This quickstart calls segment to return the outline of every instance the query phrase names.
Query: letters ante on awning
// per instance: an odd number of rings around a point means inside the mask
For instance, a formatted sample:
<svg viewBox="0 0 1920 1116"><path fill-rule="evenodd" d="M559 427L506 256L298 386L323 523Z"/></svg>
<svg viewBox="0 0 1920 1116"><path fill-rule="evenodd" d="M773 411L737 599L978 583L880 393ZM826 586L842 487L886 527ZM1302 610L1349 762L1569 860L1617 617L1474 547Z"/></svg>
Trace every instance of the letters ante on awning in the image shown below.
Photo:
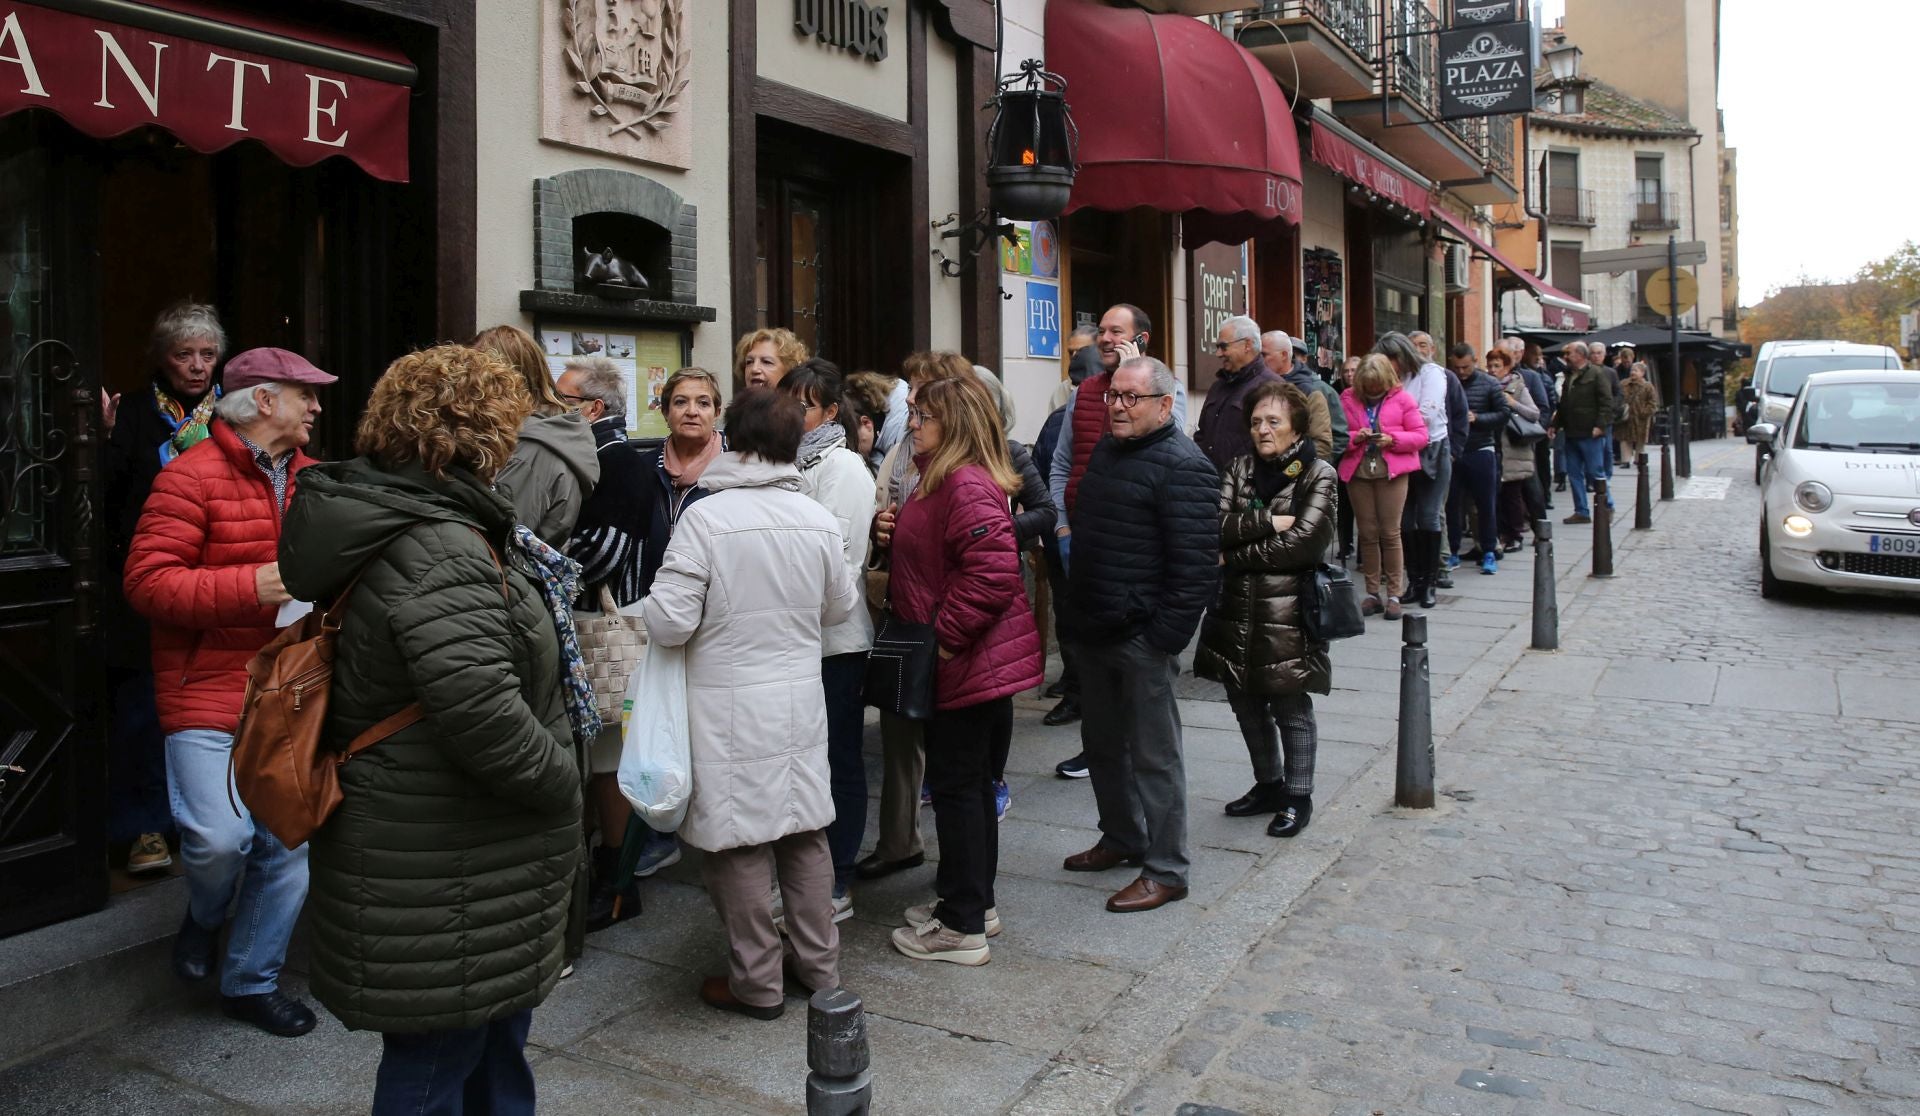
<svg viewBox="0 0 1920 1116"><path fill-rule="evenodd" d="M1423 182L1412 179L1367 150L1335 133L1316 119L1311 126L1311 153L1314 161L1394 204L1404 206L1419 216L1426 217L1431 209L1430 188Z"/></svg>
<svg viewBox="0 0 1920 1116"><path fill-rule="evenodd" d="M149 124L163 128L193 149L208 154L244 139L258 140L291 166L305 166L341 154L378 179L407 182L408 116L414 69L402 55L386 48L189 0L132 3L127 0L0 0L0 117L32 107L52 111L85 134L106 139Z"/></svg>

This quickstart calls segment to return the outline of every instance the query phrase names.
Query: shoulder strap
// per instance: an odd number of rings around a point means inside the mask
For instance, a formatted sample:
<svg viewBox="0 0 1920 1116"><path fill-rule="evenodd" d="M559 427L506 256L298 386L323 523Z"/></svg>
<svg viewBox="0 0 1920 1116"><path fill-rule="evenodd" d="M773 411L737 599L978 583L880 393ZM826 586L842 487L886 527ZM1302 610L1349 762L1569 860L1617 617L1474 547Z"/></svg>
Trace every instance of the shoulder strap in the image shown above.
<svg viewBox="0 0 1920 1116"><path fill-rule="evenodd" d="M388 738L422 720L426 713L421 703L415 702L371 726L355 737L341 754L338 761L343 763L352 756Z"/></svg>

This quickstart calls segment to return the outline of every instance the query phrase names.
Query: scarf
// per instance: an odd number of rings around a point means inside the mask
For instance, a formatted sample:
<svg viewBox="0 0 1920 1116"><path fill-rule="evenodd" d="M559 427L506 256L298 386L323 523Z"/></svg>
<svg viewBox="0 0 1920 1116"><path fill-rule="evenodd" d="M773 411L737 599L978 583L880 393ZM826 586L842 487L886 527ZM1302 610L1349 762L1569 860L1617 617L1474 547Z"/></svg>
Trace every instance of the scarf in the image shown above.
<svg viewBox="0 0 1920 1116"><path fill-rule="evenodd" d="M563 670L562 677L567 716L577 744L592 744L602 727L593 690L574 626L571 604L581 593L581 566L552 548L524 525L516 524L509 541L508 561L538 587L558 634Z"/></svg>
<svg viewBox="0 0 1920 1116"><path fill-rule="evenodd" d="M797 466L802 472L809 470L832 449L846 445L845 428L837 421L828 421L805 433L798 449Z"/></svg>
<svg viewBox="0 0 1920 1116"><path fill-rule="evenodd" d="M213 386L190 411L180 402L167 393L156 378L153 389L156 408L172 432L172 436L160 444L158 453L163 467L181 453L209 436L209 423L214 412L214 405L222 394L219 386Z"/></svg>
<svg viewBox="0 0 1920 1116"><path fill-rule="evenodd" d="M1252 478L1256 495L1255 508L1271 506L1278 493L1292 483L1316 459L1315 446L1310 438L1300 438L1296 443L1272 459L1264 459L1255 454Z"/></svg>
<svg viewBox="0 0 1920 1116"><path fill-rule="evenodd" d="M675 451L673 439L669 437L663 445L663 456L664 466L676 488L691 488L697 486L704 471L718 456L723 450L722 440L717 431L697 455L689 459L681 459Z"/></svg>

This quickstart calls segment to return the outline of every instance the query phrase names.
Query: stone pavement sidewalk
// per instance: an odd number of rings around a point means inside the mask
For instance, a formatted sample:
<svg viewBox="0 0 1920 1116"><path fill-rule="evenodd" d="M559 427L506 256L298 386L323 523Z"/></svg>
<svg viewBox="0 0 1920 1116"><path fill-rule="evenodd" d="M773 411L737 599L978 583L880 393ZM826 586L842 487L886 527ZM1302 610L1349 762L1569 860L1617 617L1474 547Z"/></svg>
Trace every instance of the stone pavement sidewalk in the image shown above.
<svg viewBox="0 0 1920 1116"><path fill-rule="evenodd" d="M1513 667L1439 746L1441 808L1421 814L1380 809L1379 795L1351 795L1353 835L1342 856L1193 1016L1119 1111L1184 1116L1556 1112L1639 1114L1920 1114L1920 610L1913 602L1825 597L1779 604L1757 596L1756 498L1743 445L1697 446L1700 473L1734 478L1722 497L1662 505L1651 534L1625 536L1614 581L1562 580L1562 653L1524 653L1525 632L1508 635Z"/></svg>
<svg viewBox="0 0 1920 1116"><path fill-rule="evenodd" d="M1078 727L1048 729L1038 721L1051 702L1020 702L1010 771L1013 806L1002 828L998 900L1007 931L993 942L993 963L979 970L907 961L887 943L902 909L930 893L933 865L857 888L855 917L842 926L845 982L868 1006L877 1112L1082 1114L1113 1110L1189 1019L1213 1020L1209 998L1375 815L1391 792L1400 635L1397 625L1377 621L1367 634L1336 647L1335 693L1317 702L1321 737L1314 825L1293 842L1267 838L1264 818L1228 820L1219 809L1252 782L1245 750L1218 685L1183 679L1194 868L1191 899L1148 914L1121 916L1104 912L1105 897L1132 877L1122 870L1095 878L1063 872L1060 861L1097 838L1091 787L1054 777L1053 764L1079 750ZM692 855L643 886L644 916L593 936L577 972L536 1012L532 1040L543 1112L693 1114L798 1112L804 1104L805 1009L797 998L777 1023L759 1023L707 1009L694 996L701 975L723 970L724 946ZM0 1071L0 1112L232 1112L327 1113L364 1111L379 1050L378 1036L347 1032L329 1017L306 1039L274 1040L221 1018L204 992L29 1064ZM1530 561L1520 554L1495 578L1468 571L1432 620L1433 680L1441 722L1477 705L1506 669L1505 641L1529 622ZM183 895L142 897L176 924ZM1581 540L1561 542L1563 567L1585 560ZM287 986L305 993L297 942ZM877 735L869 728L870 773L878 776ZM922 813L930 859L936 857L930 813Z"/></svg>

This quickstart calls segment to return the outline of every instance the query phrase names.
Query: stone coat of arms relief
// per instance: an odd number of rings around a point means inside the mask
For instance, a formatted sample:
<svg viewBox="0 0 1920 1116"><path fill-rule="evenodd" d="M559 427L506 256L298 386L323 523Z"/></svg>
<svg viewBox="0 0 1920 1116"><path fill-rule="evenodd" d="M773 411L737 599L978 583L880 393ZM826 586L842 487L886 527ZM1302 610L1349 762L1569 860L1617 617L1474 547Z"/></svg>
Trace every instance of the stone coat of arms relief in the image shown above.
<svg viewBox="0 0 1920 1116"><path fill-rule="evenodd" d="M692 65L685 0L542 0L542 139L662 165L687 169L691 162L690 82Z"/></svg>

